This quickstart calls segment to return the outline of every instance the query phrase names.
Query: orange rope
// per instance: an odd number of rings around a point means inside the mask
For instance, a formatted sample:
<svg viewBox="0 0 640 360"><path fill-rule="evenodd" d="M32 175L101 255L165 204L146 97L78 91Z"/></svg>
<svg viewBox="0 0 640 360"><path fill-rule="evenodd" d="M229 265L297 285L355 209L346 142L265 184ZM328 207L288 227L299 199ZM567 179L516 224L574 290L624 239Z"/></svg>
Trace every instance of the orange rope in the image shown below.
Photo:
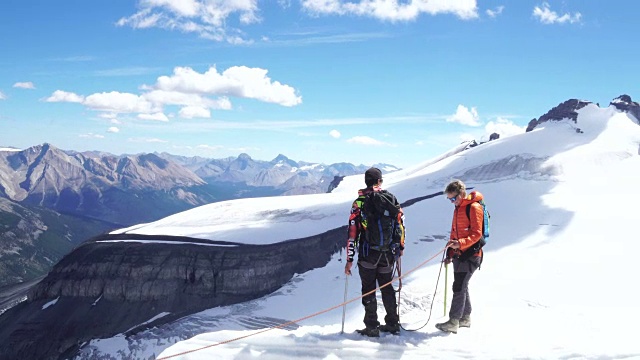
<svg viewBox="0 0 640 360"><path fill-rule="evenodd" d="M445 248L428 259L399 277L395 277L391 281L376 288L358 297L349 300L342 303L326 309L304 317L281 324L280 325L268 328L249 334L202 347L186 351L180 353L159 358L156 360L164 360L191 353L213 347L229 343L257 335L271 330L283 328L287 326L325 313L341 307L345 305L361 299L375 292L380 289L389 285L393 282L401 279L423 266L444 252Z"/></svg>

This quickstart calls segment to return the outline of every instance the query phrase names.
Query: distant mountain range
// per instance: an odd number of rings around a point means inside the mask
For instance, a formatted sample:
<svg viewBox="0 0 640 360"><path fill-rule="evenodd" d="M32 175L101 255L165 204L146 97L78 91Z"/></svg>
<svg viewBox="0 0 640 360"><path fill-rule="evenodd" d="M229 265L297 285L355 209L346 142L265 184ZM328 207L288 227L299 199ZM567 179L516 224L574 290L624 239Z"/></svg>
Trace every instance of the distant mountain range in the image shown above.
<svg viewBox="0 0 640 360"><path fill-rule="evenodd" d="M217 201L251 197L318 193L327 192L334 178L363 173L370 166L341 163L329 165L294 161L281 154L271 161L254 160L247 154L221 159L213 159L153 153L133 155L116 155L94 151L84 152L66 151L47 143L22 150L13 148L0 148L0 224L3 228L0 233L0 286L29 279L43 274L61 257L82 241L111 229L152 221L197 206ZM398 170L394 165L375 164L386 172Z"/></svg>

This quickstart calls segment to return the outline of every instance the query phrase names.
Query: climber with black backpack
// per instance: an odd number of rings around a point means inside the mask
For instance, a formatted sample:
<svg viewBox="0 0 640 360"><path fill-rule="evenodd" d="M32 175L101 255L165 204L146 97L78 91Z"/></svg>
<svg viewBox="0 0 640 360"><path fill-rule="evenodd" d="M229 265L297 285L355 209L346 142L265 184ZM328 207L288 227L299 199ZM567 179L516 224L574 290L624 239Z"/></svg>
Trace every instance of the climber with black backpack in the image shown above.
<svg viewBox="0 0 640 360"><path fill-rule="evenodd" d="M456 333L460 327L470 327L471 323L470 315L472 310L468 287L470 279L476 270L480 268L483 257L483 248L489 236L489 214L486 208L483 195L477 191L473 191L467 194L465 184L459 180L453 180L446 188L444 193L449 201L455 205L449 241L447 245L447 253L444 262L447 264L453 261L454 273L453 293L448 322L435 324L437 328L445 332Z"/></svg>
<svg viewBox="0 0 640 360"><path fill-rule="evenodd" d="M358 251L358 269L362 285L362 294L370 292L377 287L391 282L396 258L402 255L404 248L405 229L403 212L396 197L387 191L381 189L382 181L382 173L378 168L372 167L365 172L365 183L367 187L358 191L358 197L353 203L348 226L347 259L344 273L350 276L356 250ZM379 323L377 313L377 301L375 292L362 298L365 311L364 321L366 328L356 331L364 336L377 337L381 331L397 335L400 331L400 327L394 287L390 284L380 289L386 313L384 326Z"/></svg>

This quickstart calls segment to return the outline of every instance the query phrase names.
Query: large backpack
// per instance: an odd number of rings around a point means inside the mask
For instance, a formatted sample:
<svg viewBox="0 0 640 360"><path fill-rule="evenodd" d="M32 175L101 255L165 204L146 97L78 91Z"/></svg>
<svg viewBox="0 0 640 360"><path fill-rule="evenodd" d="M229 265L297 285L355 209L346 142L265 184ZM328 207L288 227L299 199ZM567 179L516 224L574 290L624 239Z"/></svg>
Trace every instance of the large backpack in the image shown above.
<svg viewBox="0 0 640 360"><path fill-rule="evenodd" d="M486 239L490 236L489 231L489 226L490 214L486 208L486 205L483 199L477 202L482 206L484 216L482 217L484 218L483 223L483 231L482 231L484 239L486 243ZM470 220L470 209L472 204L468 204L466 208L466 214L469 220Z"/></svg>
<svg viewBox="0 0 640 360"><path fill-rule="evenodd" d="M459 259L464 261L469 259L472 255L476 253L485 246L490 235L490 228L489 226L490 214L486 207L484 200L477 201L482 207L483 213L482 238L470 248L465 251L460 255ZM470 210L473 203L466 205L466 215L470 222Z"/></svg>
<svg viewBox="0 0 640 360"><path fill-rule="evenodd" d="M380 251L389 251L393 244L400 244L403 233L403 229L400 223L402 215L402 211L398 202L394 195L384 190L372 191L362 196L362 205L361 210L362 220L362 224L364 228L364 239L369 248Z"/></svg>

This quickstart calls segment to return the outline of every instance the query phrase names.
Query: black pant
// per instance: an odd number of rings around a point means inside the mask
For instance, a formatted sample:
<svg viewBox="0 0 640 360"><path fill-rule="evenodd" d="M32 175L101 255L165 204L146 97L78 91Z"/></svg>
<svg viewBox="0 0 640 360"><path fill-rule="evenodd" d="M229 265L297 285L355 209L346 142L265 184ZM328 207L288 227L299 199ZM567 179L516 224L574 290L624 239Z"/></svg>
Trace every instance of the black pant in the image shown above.
<svg viewBox="0 0 640 360"><path fill-rule="evenodd" d="M389 252L380 252L370 249L366 256L359 254L358 263L359 274L362 282L362 294L367 293L382 285L389 283L392 279L394 263L395 263L394 255ZM391 284L381 289L382 299L386 312L385 323L389 325L394 325L398 323L397 306L395 295L395 290ZM375 328L380 325L377 314L377 304L376 293L374 292L362 298L362 302L365 310L364 322L367 328Z"/></svg>
<svg viewBox="0 0 640 360"><path fill-rule="evenodd" d="M455 258L453 260L454 274L453 293L449 315L451 319L459 319L463 316L470 316L472 309L468 286L470 280L475 271L480 267L480 258L474 256L465 261L461 261Z"/></svg>

